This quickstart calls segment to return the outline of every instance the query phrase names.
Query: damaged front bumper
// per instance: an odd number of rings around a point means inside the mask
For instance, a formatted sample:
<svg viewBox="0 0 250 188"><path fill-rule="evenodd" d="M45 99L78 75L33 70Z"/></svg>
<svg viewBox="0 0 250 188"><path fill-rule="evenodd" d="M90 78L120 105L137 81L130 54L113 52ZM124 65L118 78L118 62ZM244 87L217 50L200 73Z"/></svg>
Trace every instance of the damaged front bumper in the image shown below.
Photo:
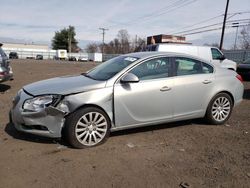
<svg viewBox="0 0 250 188"><path fill-rule="evenodd" d="M31 96L22 90L20 90L17 95L13 101L13 107L10 112L10 118L16 129L23 132L30 133L37 135L55 138L61 137L61 132L64 125L66 113L52 106L47 107L37 112L26 111L23 109L23 105L24 101L28 99L33 98L33 96Z"/></svg>

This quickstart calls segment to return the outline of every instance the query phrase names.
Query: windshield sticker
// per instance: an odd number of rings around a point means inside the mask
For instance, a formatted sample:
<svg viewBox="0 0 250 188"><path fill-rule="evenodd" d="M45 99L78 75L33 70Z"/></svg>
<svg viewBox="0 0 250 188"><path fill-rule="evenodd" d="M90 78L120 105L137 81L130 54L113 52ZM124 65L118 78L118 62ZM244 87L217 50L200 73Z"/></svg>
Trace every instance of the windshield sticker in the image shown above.
<svg viewBox="0 0 250 188"><path fill-rule="evenodd" d="M133 62L137 60L137 58L131 57L126 57L125 60L128 61Z"/></svg>

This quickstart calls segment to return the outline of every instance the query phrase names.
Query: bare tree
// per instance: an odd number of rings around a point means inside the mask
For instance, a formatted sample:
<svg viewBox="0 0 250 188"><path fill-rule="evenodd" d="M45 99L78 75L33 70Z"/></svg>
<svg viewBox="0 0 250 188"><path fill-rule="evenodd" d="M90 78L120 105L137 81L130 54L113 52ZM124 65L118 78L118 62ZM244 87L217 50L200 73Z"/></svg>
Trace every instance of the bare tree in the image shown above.
<svg viewBox="0 0 250 188"><path fill-rule="evenodd" d="M130 41L129 43L130 37L127 30L121 29L123 30L119 30L117 36L118 40L119 40L121 48L120 51L121 49L120 53L129 53L130 51Z"/></svg>
<svg viewBox="0 0 250 188"><path fill-rule="evenodd" d="M144 48L145 50L146 44L146 40L139 37L140 38L136 39L135 43L135 47L133 51L135 52L139 52L143 50Z"/></svg>
<svg viewBox="0 0 250 188"><path fill-rule="evenodd" d="M127 30L120 30L117 35L117 38L115 38L107 44L104 44L105 45L103 49L104 49L104 53L109 54L123 54L133 52L141 51L145 48L146 44L146 40L139 37L136 37L134 40L130 41L131 36L129 34ZM99 52L102 47L103 44L101 44L92 43L87 45L86 50L88 53L92 53Z"/></svg>
<svg viewBox="0 0 250 188"><path fill-rule="evenodd" d="M240 40L240 47L243 49L250 49L250 21L249 24L246 26L244 26L240 33L240 38L239 36Z"/></svg>
<svg viewBox="0 0 250 188"><path fill-rule="evenodd" d="M99 48L97 44L95 43L91 43L87 45L86 50L87 53L94 53L98 52Z"/></svg>

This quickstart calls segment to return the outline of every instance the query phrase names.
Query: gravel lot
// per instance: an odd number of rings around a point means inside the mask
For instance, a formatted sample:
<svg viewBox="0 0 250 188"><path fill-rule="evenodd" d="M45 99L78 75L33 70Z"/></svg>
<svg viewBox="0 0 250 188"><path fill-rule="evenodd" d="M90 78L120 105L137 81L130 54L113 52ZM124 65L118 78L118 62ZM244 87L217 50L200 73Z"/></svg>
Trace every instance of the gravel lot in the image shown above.
<svg viewBox="0 0 250 188"><path fill-rule="evenodd" d="M232 116L226 125L220 126L207 125L200 120L187 121L124 131L113 133L106 143L95 148L79 150L69 148L63 141L43 138L16 132L8 120L8 113L12 103L12 99L20 88L26 84L43 79L64 75L81 73L97 65L93 63L81 63L27 60L15 60L11 62L14 72L14 80L0 84L0 187L6 188L11 187L103 187L180 187L186 183L191 187L250 187L250 82L245 82L244 101L234 109Z"/></svg>

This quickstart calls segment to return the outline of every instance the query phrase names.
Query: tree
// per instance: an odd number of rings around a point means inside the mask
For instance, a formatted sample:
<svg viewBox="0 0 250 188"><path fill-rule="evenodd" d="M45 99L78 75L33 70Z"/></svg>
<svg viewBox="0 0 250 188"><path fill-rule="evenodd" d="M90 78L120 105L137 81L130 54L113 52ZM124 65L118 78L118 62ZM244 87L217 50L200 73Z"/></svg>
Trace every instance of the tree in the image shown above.
<svg viewBox="0 0 250 188"><path fill-rule="evenodd" d="M115 38L108 43L106 44L104 44L104 53L109 54L123 54L133 52L142 51L146 46L146 40L139 37L137 37L133 40L131 42L130 38L131 38L127 30L119 30L116 38ZM100 51L101 48L102 50L102 44L91 43L87 45L86 50L89 53L94 53Z"/></svg>
<svg viewBox="0 0 250 188"><path fill-rule="evenodd" d="M250 49L250 21L249 24L246 26L244 26L240 33L240 38L239 36L240 40L240 47L243 49Z"/></svg>
<svg viewBox="0 0 250 188"><path fill-rule="evenodd" d="M94 43L91 43L87 45L86 50L87 53L94 53L98 52L99 48L98 44Z"/></svg>
<svg viewBox="0 0 250 188"><path fill-rule="evenodd" d="M137 36L134 42L134 46L135 46L133 51L135 52L139 52L146 48L146 40L139 37L137 40Z"/></svg>
<svg viewBox="0 0 250 188"><path fill-rule="evenodd" d="M130 37L127 30L123 29L121 30L119 30L117 36L118 41L119 39L121 50L120 48L120 53L129 53L130 51L130 43L129 41Z"/></svg>
<svg viewBox="0 0 250 188"><path fill-rule="evenodd" d="M56 31L54 36L52 40L52 48L56 50L59 49L66 49L69 53L69 51L73 52L77 52L79 49L79 47L77 45L78 43L76 39L75 38L76 35L74 26L70 26L67 28L65 28L59 31Z"/></svg>

